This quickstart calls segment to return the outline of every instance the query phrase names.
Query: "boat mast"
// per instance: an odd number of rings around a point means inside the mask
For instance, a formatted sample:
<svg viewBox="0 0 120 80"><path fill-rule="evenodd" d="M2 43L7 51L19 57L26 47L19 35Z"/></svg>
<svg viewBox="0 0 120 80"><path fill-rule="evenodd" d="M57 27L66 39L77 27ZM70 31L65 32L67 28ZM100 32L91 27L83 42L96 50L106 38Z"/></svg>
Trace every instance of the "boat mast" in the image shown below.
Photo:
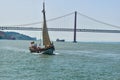
<svg viewBox="0 0 120 80"><path fill-rule="evenodd" d="M48 32L46 20L45 9L45 2L43 2L43 12L42 10L43 14L43 31L42 29L43 33L42 31L43 37L43 44L46 48L48 46L46 45L51 45L51 43Z"/></svg>
<svg viewBox="0 0 120 80"><path fill-rule="evenodd" d="M45 2L43 2L43 12L42 10L43 14L43 20L44 24L43 22L44 26L46 24L46 20L45 9Z"/></svg>

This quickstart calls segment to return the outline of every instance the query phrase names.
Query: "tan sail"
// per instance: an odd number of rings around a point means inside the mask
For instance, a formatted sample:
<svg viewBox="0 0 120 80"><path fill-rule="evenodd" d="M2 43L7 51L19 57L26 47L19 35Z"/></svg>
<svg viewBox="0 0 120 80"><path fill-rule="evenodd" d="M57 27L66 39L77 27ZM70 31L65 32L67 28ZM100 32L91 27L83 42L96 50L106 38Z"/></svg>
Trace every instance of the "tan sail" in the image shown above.
<svg viewBox="0 0 120 80"><path fill-rule="evenodd" d="M33 46L31 42L31 47L30 45L29 49L31 53L35 52L49 55L56 55L53 53L55 50L55 48L53 43L51 43L48 32L46 21L45 9L45 5L43 2L43 26L42 30L43 42L43 46L46 46L42 48L40 47L38 47L34 45Z"/></svg>
<svg viewBox="0 0 120 80"><path fill-rule="evenodd" d="M43 28L42 32L43 38L43 45L46 47L50 45L51 43L48 32L46 21L45 8L45 4L43 2Z"/></svg>

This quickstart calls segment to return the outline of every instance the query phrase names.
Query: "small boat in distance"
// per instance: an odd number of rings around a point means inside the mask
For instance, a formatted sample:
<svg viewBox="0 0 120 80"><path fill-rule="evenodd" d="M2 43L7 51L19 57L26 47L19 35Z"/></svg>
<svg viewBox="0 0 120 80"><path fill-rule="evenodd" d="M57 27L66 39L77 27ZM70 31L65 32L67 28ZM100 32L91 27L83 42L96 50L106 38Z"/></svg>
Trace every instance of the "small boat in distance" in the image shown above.
<svg viewBox="0 0 120 80"><path fill-rule="evenodd" d="M56 41L57 42L66 42L64 41L66 40L62 39L57 38Z"/></svg>
<svg viewBox="0 0 120 80"><path fill-rule="evenodd" d="M31 47L30 45L29 49L32 54L33 52L37 53L35 52L39 53L51 55L54 55L53 50L54 52L55 48L53 42L51 42L49 37L47 25L46 21L45 8L45 4L43 1L43 12L42 10L43 14L43 24L42 33L42 37L43 41L42 39L43 43L42 41L44 47L43 48L39 47L37 47L37 44L36 46L34 42L31 42Z"/></svg>

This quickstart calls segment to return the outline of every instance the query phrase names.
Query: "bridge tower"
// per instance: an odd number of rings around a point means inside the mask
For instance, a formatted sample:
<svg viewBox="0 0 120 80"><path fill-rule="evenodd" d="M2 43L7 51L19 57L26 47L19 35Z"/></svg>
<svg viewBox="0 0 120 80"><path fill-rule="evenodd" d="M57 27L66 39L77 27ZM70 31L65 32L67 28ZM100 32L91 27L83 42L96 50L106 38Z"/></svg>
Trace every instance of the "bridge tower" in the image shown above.
<svg viewBox="0 0 120 80"><path fill-rule="evenodd" d="M77 21L77 11L75 11L74 24L74 37L73 42L76 43L77 42L76 39L76 33Z"/></svg>

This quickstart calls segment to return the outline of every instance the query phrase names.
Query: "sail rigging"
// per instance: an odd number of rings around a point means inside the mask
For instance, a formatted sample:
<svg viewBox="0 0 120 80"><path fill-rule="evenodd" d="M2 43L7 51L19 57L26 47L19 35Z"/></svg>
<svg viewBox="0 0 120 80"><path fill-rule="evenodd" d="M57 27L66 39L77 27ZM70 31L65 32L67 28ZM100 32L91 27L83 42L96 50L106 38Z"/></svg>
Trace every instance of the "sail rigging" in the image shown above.
<svg viewBox="0 0 120 80"><path fill-rule="evenodd" d="M43 29L42 27L43 31L42 29L43 41L43 45L46 47L51 44L51 43L48 32L46 21L45 8L45 3L43 3L43 12L42 10L43 14Z"/></svg>
<svg viewBox="0 0 120 80"><path fill-rule="evenodd" d="M43 41L42 39L43 43L43 47L44 46L42 49L40 46L38 47L34 45L33 46L34 42L32 44L31 42L31 47L29 47L29 50L32 52L42 53L43 54L54 55L53 51L55 50L54 44L52 43L51 42L49 37L47 25L46 21L45 8L45 4L43 1L43 12L42 10L43 14L43 24L42 33L42 37Z"/></svg>

